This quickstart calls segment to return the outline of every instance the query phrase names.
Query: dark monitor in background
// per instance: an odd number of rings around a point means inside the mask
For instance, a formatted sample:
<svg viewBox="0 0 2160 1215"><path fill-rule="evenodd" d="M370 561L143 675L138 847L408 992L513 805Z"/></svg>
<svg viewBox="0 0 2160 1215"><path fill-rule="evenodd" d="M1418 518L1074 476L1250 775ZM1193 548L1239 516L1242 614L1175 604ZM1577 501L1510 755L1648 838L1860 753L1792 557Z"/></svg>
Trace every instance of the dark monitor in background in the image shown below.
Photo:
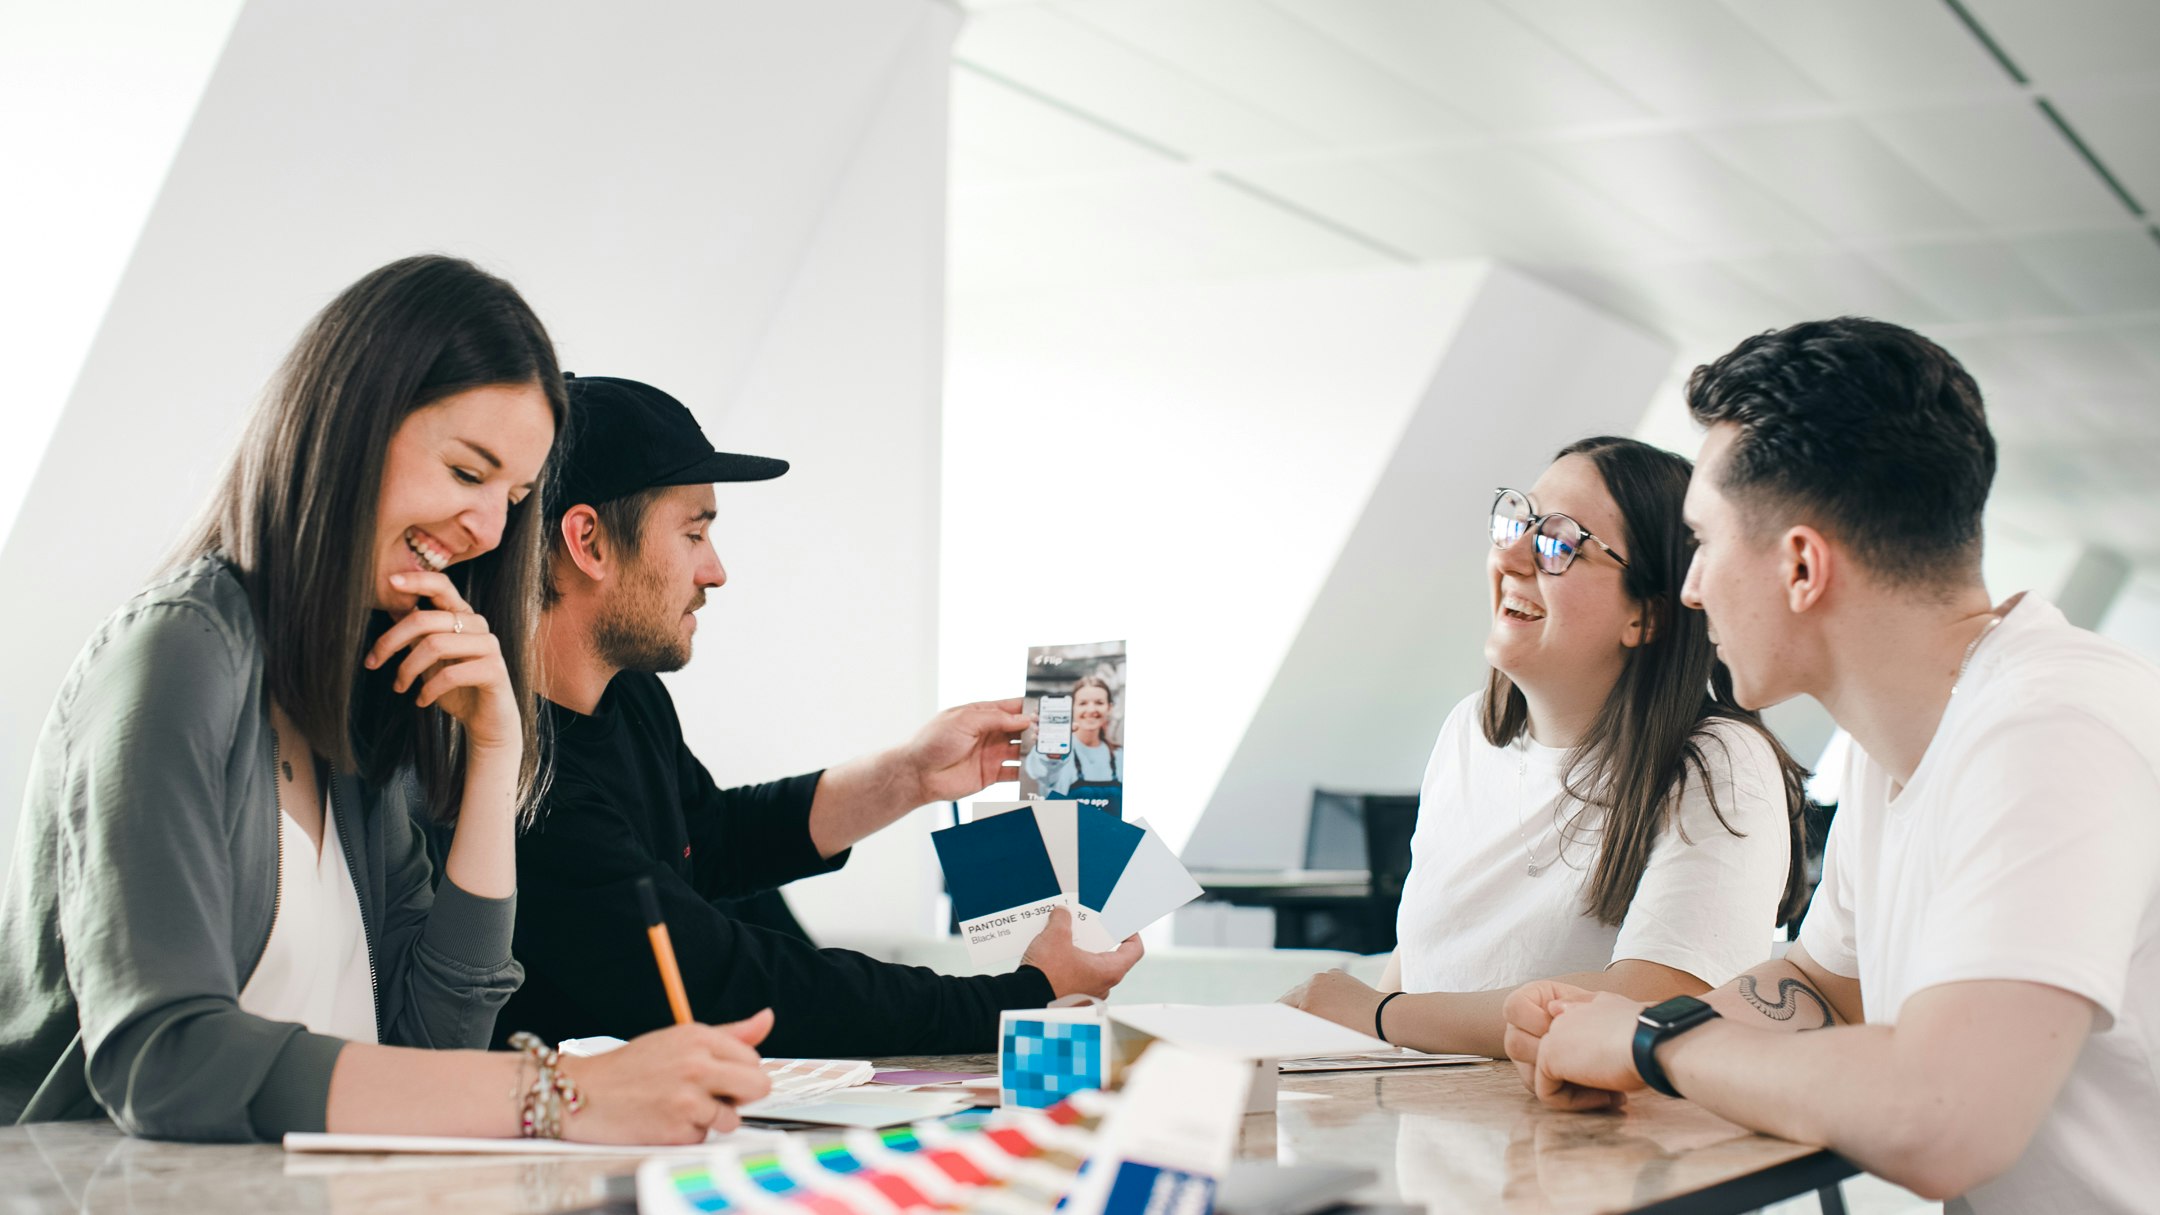
<svg viewBox="0 0 2160 1215"><path fill-rule="evenodd" d="M1312 870L1364 870L1369 867L1364 822L1364 802L1367 795L1315 789L1312 800L1304 856L1304 868Z"/></svg>

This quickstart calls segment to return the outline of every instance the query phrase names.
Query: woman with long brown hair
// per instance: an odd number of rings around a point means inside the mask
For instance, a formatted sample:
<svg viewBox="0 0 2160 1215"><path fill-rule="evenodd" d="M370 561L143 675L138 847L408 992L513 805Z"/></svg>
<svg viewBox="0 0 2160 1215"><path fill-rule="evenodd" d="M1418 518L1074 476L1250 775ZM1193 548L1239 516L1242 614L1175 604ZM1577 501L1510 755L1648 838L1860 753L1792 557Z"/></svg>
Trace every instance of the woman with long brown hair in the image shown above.
<svg viewBox="0 0 2160 1215"><path fill-rule="evenodd" d="M1565 975L1570 984L1654 1000L1709 990L1764 959L1776 924L1796 916L1804 897L1801 770L1754 714L1737 706L1702 613L1680 601L1694 542L1680 515L1691 467L1686 459L1630 439L1596 437L1566 446L1529 491L1499 490L1490 513L1488 686L1459 703L1444 724L1426 773L1393 956L1378 990L1337 971L1316 976L1285 999L1333 1020L1417 1049L1502 1056L1504 997L1523 982Z"/></svg>
<svg viewBox="0 0 2160 1215"><path fill-rule="evenodd" d="M313 320L261 403L202 524L171 567L97 629L68 674L40 736L0 923L0 1123L108 1115L130 1132L172 1139L267 1139L307 1130L498 1136L545 1134L635 1142L696 1139L767 1088L753 1048L770 1017L731 1027L684 1026L647 1036L610 1055L566 1064L538 1043L527 1056L481 1049L522 972L509 954L515 898L514 831L544 782L531 666L545 548L537 502L568 403L547 332L511 285L461 260L429 255L385 265L343 292ZM439 885L432 882L414 807L456 826Z"/></svg>

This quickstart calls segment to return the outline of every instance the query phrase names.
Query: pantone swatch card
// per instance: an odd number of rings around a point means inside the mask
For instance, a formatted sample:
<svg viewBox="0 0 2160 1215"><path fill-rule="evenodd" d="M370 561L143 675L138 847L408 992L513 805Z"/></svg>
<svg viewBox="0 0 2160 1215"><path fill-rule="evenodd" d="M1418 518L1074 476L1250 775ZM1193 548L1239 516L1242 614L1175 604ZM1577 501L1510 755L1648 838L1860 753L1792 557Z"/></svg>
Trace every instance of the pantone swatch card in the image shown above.
<svg viewBox="0 0 2160 1215"><path fill-rule="evenodd" d="M1108 812L1081 805L1076 812L1076 834L1078 850L1077 901L1084 907L1101 912L1118 884L1127 865L1146 833L1143 829L1122 821Z"/></svg>
<svg viewBox="0 0 2160 1215"><path fill-rule="evenodd" d="M1068 905L1032 809L1022 809L933 832L931 837L947 880L954 913L971 959L976 965L997 965L1018 959L1043 926L1051 909Z"/></svg>
<svg viewBox="0 0 2160 1215"><path fill-rule="evenodd" d="M1076 802L1039 800L1035 801L988 802L981 801L970 803L972 820L977 821L1025 808L1034 813L1047 852L1063 893L1071 898L1074 943L1085 951L1113 952L1122 938L1103 931L1099 912L1078 902L1079 856L1077 815L1086 809Z"/></svg>
<svg viewBox="0 0 2160 1215"><path fill-rule="evenodd" d="M1160 835L1147 826L1144 819L1135 819L1129 824L1144 831L1099 914L1105 936L1119 941L1177 910L1204 893Z"/></svg>

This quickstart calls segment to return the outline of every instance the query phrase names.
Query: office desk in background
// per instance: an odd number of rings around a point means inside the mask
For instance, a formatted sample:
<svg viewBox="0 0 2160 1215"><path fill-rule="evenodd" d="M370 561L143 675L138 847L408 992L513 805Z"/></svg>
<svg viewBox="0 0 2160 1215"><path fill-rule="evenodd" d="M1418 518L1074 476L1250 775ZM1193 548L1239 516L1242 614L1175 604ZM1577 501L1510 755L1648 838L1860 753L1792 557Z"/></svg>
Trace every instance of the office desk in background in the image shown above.
<svg viewBox="0 0 2160 1215"><path fill-rule="evenodd" d="M1689 1104L1653 1096L1632 1099L1627 1114L1565 1114L1541 1108L1524 1092L1511 1065L1496 1063L1451 1069L1285 1076L1278 1113L1246 1118L1238 1150L1246 1158L1370 1168L1378 1179L1358 1200L1419 1205L1432 1215L1487 1211L1568 1215L1629 1211L1657 1215L1736 1213L1826 1187L1855 1172L1831 1153L1747 1132ZM288 1155L273 1145L178 1145L126 1138L104 1121L0 1128L0 1210L156 1213L252 1211L467 1213L552 1211L597 1206L605 1179L634 1173L636 1161L618 1158L470 1158ZM883 1067L991 1071L992 1055L887 1060Z"/></svg>
<svg viewBox="0 0 2160 1215"><path fill-rule="evenodd" d="M1287 870L1192 870L1193 879L1201 886L1204 899L1242 907L1266 908L1274 912L1273 946L1280 949L1347 948L1352 952L1368 952L1373 926L1364 923L1373 916L1370 872L1362 869L1295 869ZM1347 921L1352 939L1345 941L1337 921Z"/></svg>

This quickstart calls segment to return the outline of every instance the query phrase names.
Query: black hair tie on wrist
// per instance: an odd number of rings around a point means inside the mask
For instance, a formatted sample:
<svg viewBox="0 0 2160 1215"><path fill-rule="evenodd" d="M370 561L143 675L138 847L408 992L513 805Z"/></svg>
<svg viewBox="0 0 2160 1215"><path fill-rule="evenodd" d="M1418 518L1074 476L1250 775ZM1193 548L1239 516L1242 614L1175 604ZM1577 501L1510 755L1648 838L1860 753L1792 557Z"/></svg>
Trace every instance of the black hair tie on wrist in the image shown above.
<svg viewBox="0 0 2160 1215"><path fill-rule="evenodd" d="M1386 994L1376 1008L1374 1018L1375 1036L1393 1046L1392 1040L1388 1039L1382 1027L1382 1015L1389 1002L1406 993L1400 990Z"/></svg>

